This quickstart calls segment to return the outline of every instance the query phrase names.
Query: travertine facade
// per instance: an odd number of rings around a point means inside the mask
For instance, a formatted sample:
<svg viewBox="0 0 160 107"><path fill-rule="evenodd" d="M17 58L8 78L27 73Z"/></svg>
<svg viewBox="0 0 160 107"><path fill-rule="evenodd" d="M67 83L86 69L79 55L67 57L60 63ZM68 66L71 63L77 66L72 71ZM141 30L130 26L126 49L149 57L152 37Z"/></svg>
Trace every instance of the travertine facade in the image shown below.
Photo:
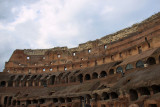
<svg viewBox="0 0 160 107"><path fill-rule="evenodd" d="M8 62L6 62L4 71L0 73L0 106L5 107L91 107L160 107L160 13L158 13L140 23L136 24L129 28L124 29L115 33L96 40L87 42L79 45L78 47L69 49L66 47L57 47L50 49L40 49L34 50L30 49L20 50L15 50Z"/></svg>

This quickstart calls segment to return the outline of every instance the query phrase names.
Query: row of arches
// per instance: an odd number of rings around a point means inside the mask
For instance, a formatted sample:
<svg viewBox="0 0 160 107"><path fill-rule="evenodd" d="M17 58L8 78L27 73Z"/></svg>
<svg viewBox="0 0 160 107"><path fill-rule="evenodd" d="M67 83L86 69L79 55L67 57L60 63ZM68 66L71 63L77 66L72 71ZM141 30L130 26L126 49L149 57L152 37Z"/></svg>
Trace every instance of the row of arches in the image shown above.
<svg viewBox="0 0 160 107"><path fill-rule="evenodd" d="M89 94L87 94L83 96L79 96L78 98L82 103L82 101L84 102L85 101L86 103L90 103L90 101L94 101L95 102L105 100L111 100L118 99L119 96L118 93L114 92L104 92L106 91L99 93L95 93L91 95ZM139 97L144 95L148 95L149 96L153 94L156 94L160 92L160 86L158 85L151 85L153 86L145 87L140 87L136 89L130 89L128 93L126 93L130 95L129 96L130 101L134 101L138 100ZM57 104L60 103L60 104L67 103L72 103L72 100L76 98L68 97L64 97L66 98L60 97L58 98L54 98L50 99L54 105L56 102ZM13 99L13 97L11 96L7 96L5 97L4 98L4 105L8 106L13 105L13 106L17 105L21 105L21 102L18 100ZM42 104L46 103L47 99L34 99L32 100L26 100L26 105L35 104Z"/></svg>
<svg viewBox="0 0 160 107"><path fill-rule="evenodd" d="M84 81L94 79L103 78L109 76L107 75L112 75L116 73L122 73L122 75L124 74L124 70L122 66L118 66L116 69L116 72L114 72L114 69L110 69L108 73L106 71L102 71L99 73L96 72L83 74L84 73L82 73L77 76L70 76L71 72L67 72L69 73L66 75L62 75L66 73L64 72L61 73L57 76L53 74L48 74L44 77L42 74L38 75L29 75L23 76L25 75L19 75L17 78L15 75L11 76L9 81L0 81L0 87L5 87L7 85L9 87L11 87L16 86L14 87L23 86L39 86L43 85L44 86L58 84L65 83L78 82L82 83ZM151 57L149 57L146 62L151 65L156 64L155 58ZM143 61L140 60L136 62L136 68L140 68L144 67L144 65ZM132 64L127 64L126 67L126 71L134 68ZM43 76L43 80L42 78Z"/></svg>
<svg viewBox="0 0 160 107"><path fill-rule="evenodd" d="M116 92L106 93L108 92L104 92L100 95L96 93L92 95L88 94L82 96L76 97L76 101L78 98L80 101L81 102L90 103L91 100L94 101L107 100L112 99L116 99L118 98L118 94ZM59 104L68 103L72 103L75 98L68 97L62 98L64 97L61 97L57 98L53 98L45 99L47 98L43 99L42 98L40 99L34 99L30 100L32 99L29 100L29 99L25 101L25 105L27 106L33 104L43 104L48 102L46 101L50 101L51 103L51 100L53 104ZM21 101L15 99L11 99L13 98L11 97L6 96L5 98L4 96L4 105L7 106L13 105L14 106L19 105L17 106L24 105L24 100L22 104ZM9 99L9 103L8 101Z"/></svg>
<svg viewBox="0 0 160 107"><path fill-rule="evenodd" d="M133 101L137 100L139 97L139 96L148 95L155 94L160 92L160 86L158 85L153 85L150 87L142 87L135 89L131 89L129 90L130 100ZM139 93L139 94L138 95L138 93Z"/></svg>

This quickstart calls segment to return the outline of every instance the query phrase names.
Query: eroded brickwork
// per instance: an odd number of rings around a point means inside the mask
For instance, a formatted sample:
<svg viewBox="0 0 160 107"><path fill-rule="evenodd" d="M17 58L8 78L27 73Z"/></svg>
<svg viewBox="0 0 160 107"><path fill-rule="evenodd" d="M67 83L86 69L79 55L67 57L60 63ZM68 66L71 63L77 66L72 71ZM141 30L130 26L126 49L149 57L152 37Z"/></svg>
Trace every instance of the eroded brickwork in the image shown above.
<svg viewBox="0 0 160 107"><path fill-rule="evenodd" d="M158 13L140 23L134 25L130 27L96 40L87 42L79 45L78 47L70 49L66 47L57 47L49 49L40 49L34 50L30 49L18 50L14 51L8 62L6 62L4 71L0 75L0 106L5 107L69 107L89 107L87 106L96 107L160 107L160 65L159 67L160 59L160 13Z"/></svg>

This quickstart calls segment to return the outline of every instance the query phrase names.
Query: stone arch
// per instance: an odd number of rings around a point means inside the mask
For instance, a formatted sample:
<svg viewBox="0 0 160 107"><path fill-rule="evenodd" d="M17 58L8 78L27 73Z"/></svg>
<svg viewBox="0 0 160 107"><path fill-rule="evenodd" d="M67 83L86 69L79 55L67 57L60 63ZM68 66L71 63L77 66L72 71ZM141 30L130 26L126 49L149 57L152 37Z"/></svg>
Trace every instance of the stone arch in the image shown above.
<svg viewBox="0 0 160 107"><path fill-rule="evenodd" d="M45 86L47 86L47 82L46 79L42 79L44 80L41 80L41 86L47 87Z"/></svg>
<svg viewBox="0 0 160 107"><path fill-rule="evenodd" d="M143 68L144 66L144 65L143 61L140 60L136 62L136 68Z"/></svg>
<svg viewBox="0 0 160 107"><path fill-rule="evenodd" d="M50 79L50 84L53 85L55 84L55 75L52 75Z"/></svg>
<svg viewBox="0 0 160 107"><path fill-rule="evenodd" d="M27 105L31 104L31 100L27 100L26 102L26 106Z"/></svg>
<svg viewBox="0 0 160 107"><path fill-rule="evenodd" d="M157 104L149 104L149 106L147 107L158 107Z"/></svg>
<svg viewBox="0 0 160 107"><path fill-rule="evenodd" d="M112 99L114 99L118 98L118 94L114 92L110 92L112 93L110 94Z"/></svg>
<svg viewBox="0 0 160 107"><path fill-rule="evenodd" d="M4 105L7 105L8 96L5 96L4 99Z"/></svg>
<svg viewBox="0 0 160 107"><path fill-rule="evenodd" d="M98 77L98 73L94 72L92 75L92 79L97 79Z"/></svg>
<svg viewBox="0 0 160 107"><path fill-rule="evenodd" d="M147 62L148 65L152 65L156 64L156 61L154 57L149 57L146 62Z"/></svg>
<svg viewBox="0 0 160 107"><path fill-rule="evenodd" d="M13 100L12 105L15 106L16 106L16 100Z"/></svg>
<svg viewBox="0 0 160 107"><path fill-rule="evenodd" d="M61 103L65 103L65 99L63 98L59 98L59 100Z"/></svg>
<svg viewBox="0 0 160 107"><path fill-rule="evenodd" d="M123 73L123 68L120 66L118 66L116 70L117 73Z"/></svg>
<svg viewBox="0 0 160 107"><path fill-rule="evenodd" d="M17 101L17 105L20 105L21 102L19 101Z"/></svg>
<svg viewBox="0 0 160 107"><path fill-rule="evenodd" d="M38 104L38 100L34 99L33 102L33 104Z"/></svg>
<svg viewBox="0 0 160 107"><path fill-rule="evenodd" d="M85 76L85 80L90 80L91 78L89 74L86 74Z"/></svg>
<svg viewBox="0 0 160 107"><path fill-rule="evenodd" d="M72 102L72 99L68 97L67 97L66 101L68 102Z"/></svg>
<svg viewBox="0 0 160 107"><path fill-rule="evenodd" d="M106 76L107 76L107 75L106 71L101 71L100 76L102 78Z"/></svg>
<svg viewBox="0 0 160 107"><path fill-rule="evenodd" d="M127 64L125 69L127 70L125 71L132 69L133 69L133 65L131 64Z"/></svg>
<svg viewBox="0 0 160 107"><path fill-rule="evenodd" d="M58 101L58 99L57 98L53 98L53 103L57 103Z"/></svg>
<svg viewBox="0 0 160 107"><path fill-rule="evenodd" d="M45 102L45 100L44 99L40 99L39 102L40 104L44 104Z"/></svg>
<svg viewBox="0 0 160 107"><path fill-rule="evenodd" d="M140 90L139 91L141 95L150 95L150 92L147 87L142 87L138 89Z"/></svg>
<svg viewBox="0 0 160 107"><path fill-rule="evenodd" d="M11 95L9 98L8 105L11 105L12 97Z"/></svg>
<svg viewBox="0 0 160 107"><path fill-rule="evenodd" d="M6 85L6 81L1 81L0 85L1 87L5 87Z"/></svg>
<svg viewBox="0 0 160 107"><path fill-rule="evenodd" d="M12 75L10 78L10 80L14 80L15 79L15 75Z"/></svg>
<svg viewBox="0 0 160 107"><path fill-rule="evenodd" d="M160 86L156 85L152 85L151 87L153 91L154 95L155 94L160 92Z"/></svg>
<svg viewBox="0 0 160 107"><path fill-rule="evenodd" d="M109 71L109 75L113 75L114 73L114 69L110 69Z"/></svg>
<svg viewBox="0 0 160 107"><path fill-rule="evenodd" d="M81 84L83 81L83 76L84 75L80 74L78 76L78 82L79 80Z"/></svg>
<svg viewBox="0 0 160 107"><path fill-rule="evenodd" d="M107 92L103 92L102 95L103 100L108 100L109 98L109 94Z"/></svg>
<svg viewBox="0 0 160 107"><path fill-rule="evenodd" d="M137 100L138 98L138 94L136 90L130 89L129 93L130 95L130 100L133 101Z"/></svg>

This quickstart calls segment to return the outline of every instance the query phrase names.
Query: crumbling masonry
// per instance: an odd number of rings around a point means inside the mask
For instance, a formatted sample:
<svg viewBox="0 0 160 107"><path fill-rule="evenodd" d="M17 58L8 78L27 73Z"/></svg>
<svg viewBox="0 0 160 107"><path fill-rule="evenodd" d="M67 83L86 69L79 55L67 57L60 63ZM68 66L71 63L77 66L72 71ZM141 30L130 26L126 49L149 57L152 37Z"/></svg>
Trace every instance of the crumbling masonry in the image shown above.
<svg viewBox="0 0 160 107"><path fill-rule="evenodd" d="M90 41L79 45L78 47L69 49L66 47L58 47L50 49L39 49L35 50L27 49L14 51L8 62L5 63L5 68L3 72L0 72L0 106L3 107L88 107L89 105L92 107L160 107L160 13L158 13L140 23L136 24L131 27L122 30L94 41Z"/></svg>

